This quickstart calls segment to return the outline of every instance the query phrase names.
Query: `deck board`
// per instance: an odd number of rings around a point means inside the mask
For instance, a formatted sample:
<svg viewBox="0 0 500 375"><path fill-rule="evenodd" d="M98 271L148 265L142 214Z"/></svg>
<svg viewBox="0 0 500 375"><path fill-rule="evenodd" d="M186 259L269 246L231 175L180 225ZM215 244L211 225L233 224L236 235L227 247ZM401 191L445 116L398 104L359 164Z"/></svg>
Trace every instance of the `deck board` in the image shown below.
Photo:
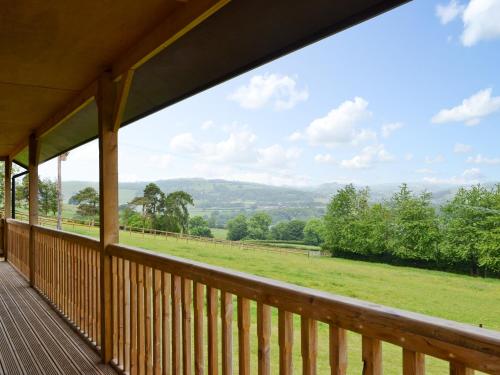
<svg viewBox="0 0 500 375"><path fill-rule="evenodd" d="M34 289L30 288L25 279L6 262L0 261L0 375L7 374L88 374L117 375L112 368L102 364L98 355L43 299Z"/></svg>

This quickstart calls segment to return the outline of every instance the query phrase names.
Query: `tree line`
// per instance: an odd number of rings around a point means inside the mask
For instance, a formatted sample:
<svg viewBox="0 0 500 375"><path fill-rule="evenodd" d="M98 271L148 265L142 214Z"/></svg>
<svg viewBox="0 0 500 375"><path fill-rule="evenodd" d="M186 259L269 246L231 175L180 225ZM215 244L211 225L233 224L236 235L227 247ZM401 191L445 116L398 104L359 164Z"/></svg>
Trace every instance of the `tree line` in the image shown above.
<svg viewBox="0 0 500 375"><path fill-rule="evenodd" d="M332 197L324 217L324 239L323 248L331 251L332 255L365 258L462 272L467 271L474 275L489 273L500 274L500 183L489 189L480 185L459 189L451 200L439 207L434 207L431 203L431 194L427 192L415 195L404 183L388 202L369 204L369 189L356 189L353 185L349 185L340 190Z"/></svg>

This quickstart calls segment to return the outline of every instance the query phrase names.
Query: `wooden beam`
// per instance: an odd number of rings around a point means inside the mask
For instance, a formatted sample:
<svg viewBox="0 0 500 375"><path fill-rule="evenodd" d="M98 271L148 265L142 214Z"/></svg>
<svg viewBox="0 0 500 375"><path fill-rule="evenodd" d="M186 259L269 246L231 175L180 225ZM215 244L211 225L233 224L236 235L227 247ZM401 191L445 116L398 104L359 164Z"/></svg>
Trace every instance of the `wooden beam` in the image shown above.
<svg viewBox="0 0 500 375"><path fill-rule="evenodd" d="M115 105L113 116L113 129L116 133L119 130L122 120L123 115L125 110L128 97L133 78L134 70L128 70L122 77L119 83L118 92Z"/></svg>
<svg viewBox="0 0 500 375"><path fill-rule="evenodd" d="M198 0L179 4L179 8L157 26L148 34L140 38L139 42L127 50L112 66L112 75L115 80L124 75L127 71L136 69L164 49L170 45L227 4L231 0Z"/></svg>
<svg viewBox="0 0 500 375"><path fill-rule="evenodd" d="M4 163L4 218L11 218L12 205L11 194L11 184L12 162L8 156L3 159ZM4 249L6 248L4 245Z"/></svg>
<svg viewBox="0 0 500 375"><path fill-rule="evenodd" d="M113 118L116 96L116 86L109 73L105 73L99 80L97 101L98 107L99 147L99 173L100 203L100 268L101 328L101 355L104 363L109 363L112 359L112 293L111 276L112 272L111 257L105 254L106 247L110 244L118 243L119 235L118 210L118 133L114 129L113 125L116 119Z"/></svg>
<svg viewBox="0 0 500 375"><path fill-rule="evenodd" d="M34 254L35 248L35 243L32 228L38 224L38 174L39 148L39 140L34 133L30 135L29 142L29 222L30 226L29 247L29 277L30 285L34 287L35 275L35 258Z"/></svg>
<svg viewBox="0 0 500 375"><path fill-rule="evenodd" d="M76 95L62 107L42 123L35 127L34 133L38 139L40 138L54 129L76 114L82 109L92 102L97 94L97 81L94 81L84 89ZM28 140L25 140L14 147L9 154L10 158L12 159L25 148L28 147Z"/></svg>

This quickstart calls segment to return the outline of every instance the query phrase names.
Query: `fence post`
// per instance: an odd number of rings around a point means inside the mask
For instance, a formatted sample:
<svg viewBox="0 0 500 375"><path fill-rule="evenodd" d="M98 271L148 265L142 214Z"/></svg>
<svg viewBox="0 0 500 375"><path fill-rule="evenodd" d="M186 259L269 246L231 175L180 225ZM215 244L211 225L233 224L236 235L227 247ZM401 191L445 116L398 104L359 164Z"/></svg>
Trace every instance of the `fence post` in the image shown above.
<svg viewBox="0 0 500 375"><path fill-rule="evenodd" d="M118 193L118 130L121 123L122 110L127 99L129 83L132 77L131 70L123 76L118 86L113 80L109 72L105 72L98 80L98 92L97 96L99 139L99 177L100 199L100 273L101 327L101 355L104 363L109 363L112 359L112 329L113 325L112 306L113 297L112 282L112 258L105 252L108 245L119 242Z"/></svg>
<svg viewBox="0 0 500 375"><path fill-rule="evenodd" d="M29 276L30 286L34 287L35 265L35 243L32 229L34 225L38 225L38 172L39 150L39 141L34 133L30 135L29 142L29 167L28 165L29 173L29 222L30 226L29 239Z"/></svg>

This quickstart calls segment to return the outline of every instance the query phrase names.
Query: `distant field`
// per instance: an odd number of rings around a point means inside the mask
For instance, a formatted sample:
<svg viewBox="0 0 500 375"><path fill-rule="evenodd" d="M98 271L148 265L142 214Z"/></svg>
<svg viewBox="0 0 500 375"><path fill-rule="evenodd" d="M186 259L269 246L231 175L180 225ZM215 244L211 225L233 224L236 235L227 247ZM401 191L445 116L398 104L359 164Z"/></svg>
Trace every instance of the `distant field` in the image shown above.
<svg viewBox="0 0 500 375"><path fill-rule="evenodd" d="M226 239L227 237L227 229L221 228L211 228L211 231L214 236L214 238L219 239Z"/></svg>
<svg viewBox="0 0 500 375"><path fill-rule="evenodd" d="M170 238L147 236L143 237L137 233L131 234L122 232L120 238L122 243L164 253L187 258L296 284L416 312L477 325L481 324L488 329L500 330L500 280L478 278L441 272L334 258L311 258L301 255L283 255L258 251L242 250L221 245L215 246L207 243L187 242ZM401 375L401 349L384 343L384 374ZM349 335L349 374L361 374L361 348L360 337L354 333ZM319 333L318 374L328 374L327 344L327 328L320 323ZM446 363L429 358L427 362L427 374L434 375L448 373ZM76 227L75 231L85 235L98 236L97 228ZM296 364L300 366L300 345L295 345L294 353ZM300 326L297 318L295 331L297 343L299 343ZM277 363L276 350L272 350L273 364ZM277 327L274 319L273 330ZM273 373L277 373L277 368L273 368ZM257 322L253 321L253 330Z"/></svg>
<svg viewBox="0 0 500 375"><path fill-rule="evenodd" d="M290 248L308 250L321 250L321 247L312 245L301 244L297 243L279 242L268 241L264 240L260 241L251 240L247 241L246 242L257 244L262 244L268 246L282 248Z"/></svg>

